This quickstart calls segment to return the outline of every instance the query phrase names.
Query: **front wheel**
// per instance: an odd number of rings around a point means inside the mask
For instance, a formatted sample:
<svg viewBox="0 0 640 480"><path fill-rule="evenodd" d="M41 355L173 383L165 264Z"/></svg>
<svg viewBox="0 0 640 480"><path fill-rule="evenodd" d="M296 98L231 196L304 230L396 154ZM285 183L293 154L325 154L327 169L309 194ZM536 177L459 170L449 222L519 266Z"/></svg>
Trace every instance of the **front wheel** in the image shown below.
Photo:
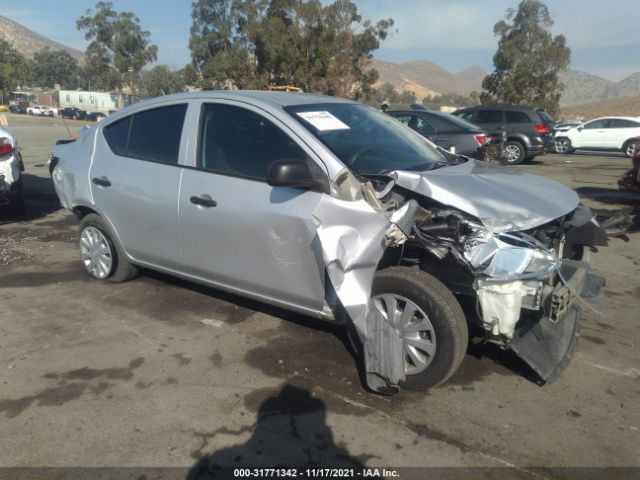
<svg viewBox="0 0 640 480"><path fill-rule="evenodd" d="M632 157L634 154L636 147L636 140L631 140L627 142L624 145L622 150L626 157Z"/></svg>
<svg viewBox="0 0 640 480"><path fill-rule="evenodd" d="M136 276L137 268L128 261L123 251L112 238L106 225L101 217L96 214L88 214L83 219L80 225L79 245L81 260L87 272L94 278L100 280L108 280L114 282L123 282Z"/></svg>
<svg viewBox="0 0 640 480"><path fill-rule="evenodd" d="M401 387L413 390L425 390L443 383L456 371L463 359L468 344L468 329L463 311L458 302L449 289L434 277L416 268L400 267L392 267L378 272L374 279L372 293L372 305L393 327L402 340L404 367L406 379L401 383Z"/></svg>
<svg viewBox="0 0 640 480"><path fill-rule="evenodd" d="M571 141L568 138L564 137L558 137L555 142L556 152L562 154L568 154L574 151Z"/></svg>

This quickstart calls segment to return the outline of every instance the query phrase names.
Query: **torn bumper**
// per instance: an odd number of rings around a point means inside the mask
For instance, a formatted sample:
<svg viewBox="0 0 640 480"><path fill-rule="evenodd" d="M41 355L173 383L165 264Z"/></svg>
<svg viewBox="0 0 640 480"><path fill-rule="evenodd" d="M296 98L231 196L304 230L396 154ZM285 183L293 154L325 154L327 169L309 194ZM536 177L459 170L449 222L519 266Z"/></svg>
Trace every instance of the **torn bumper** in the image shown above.
<svg viewBox="0 0 640 480"><path fill-rule="evenodd" d="M607 315L611 312L601 290L604 285L604 278L590 271L589 263L576 261L564 261L558 272L559 280L553 288L540 282L511 282L509 291L501 297L500 307L512 316L504 316L507 327L502 327L501 323L491 325L493 334L505 334L500 329L507 331L509 326L514 325L510 340L506 344L536 372L544 382L549 383L557 379L568 365L576 348L580 334L581 306L590 309L600 315ZM516 307L524 309L517 312L520 317L513 322ZM479 291L481 303L484 309L482 286Z"/></svg>

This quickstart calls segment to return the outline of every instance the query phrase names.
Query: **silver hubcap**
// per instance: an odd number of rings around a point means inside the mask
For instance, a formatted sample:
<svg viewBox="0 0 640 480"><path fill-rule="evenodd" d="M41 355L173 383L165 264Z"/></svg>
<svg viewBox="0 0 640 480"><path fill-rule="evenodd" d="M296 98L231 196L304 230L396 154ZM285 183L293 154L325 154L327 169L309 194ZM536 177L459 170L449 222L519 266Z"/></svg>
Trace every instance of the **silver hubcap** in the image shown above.
<svg viewBox="0 0 640 480"><path fill-rule="evenodd" d="M435 332L432 325L424 311L413 302L405 297L395 294L381 294L373 297L373 305L392 326L402 341L406 375L414 375L423 372L433 360L436 350L436 341Z"/></svg>
<svg viewBox="0 0 640 480"><path fill-rule="evenodd" d="M113 255L109 243L103 233L98 229L92 226L87 226L82 232L80 238L80 249L82 261L87 271L93 276L99 279L104 279L108 277L111 271L113 263Z"/></svg>
<svg viewBox="0 0 640 480"><path fill-rule="evenodd" d="M627 146L626 155L629 156L633 156L636 147L635 143L632 143Z"/></svg>
<svg viewBox="0 0 640 480"><path fill-rule="evenodd" d="M516 145L508 145L504 148L507 153L507 161L511 163L517 161L520 156L521 150L520 152L520 148Z"/></svg>

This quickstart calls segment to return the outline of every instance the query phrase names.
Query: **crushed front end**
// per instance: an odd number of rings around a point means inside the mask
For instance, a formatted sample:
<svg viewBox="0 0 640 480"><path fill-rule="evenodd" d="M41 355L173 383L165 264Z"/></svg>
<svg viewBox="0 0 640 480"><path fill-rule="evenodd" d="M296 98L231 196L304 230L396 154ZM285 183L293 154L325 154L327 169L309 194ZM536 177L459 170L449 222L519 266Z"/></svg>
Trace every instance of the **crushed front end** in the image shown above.
<svg viewBox="0 0 640 480"><path fill-rule="evenodd" d="M592 272L588 263L590 252L598 246L607 245L607 235L596 223L590 209L581 205L568 215L529 230L498 233L491 232L470 216L453 209L430 208L431 217L414 225L414 252L408 249L407 260L415 262L447 284L457 294L473 297L476 303L477 317L488 341L513 350L519 356L546 382L551 382L558 378L570 360L579 338L582 305L601 313L606 313L606 306L599 294L605 280ZM430 253L421 257L422 248Z"/></svg>

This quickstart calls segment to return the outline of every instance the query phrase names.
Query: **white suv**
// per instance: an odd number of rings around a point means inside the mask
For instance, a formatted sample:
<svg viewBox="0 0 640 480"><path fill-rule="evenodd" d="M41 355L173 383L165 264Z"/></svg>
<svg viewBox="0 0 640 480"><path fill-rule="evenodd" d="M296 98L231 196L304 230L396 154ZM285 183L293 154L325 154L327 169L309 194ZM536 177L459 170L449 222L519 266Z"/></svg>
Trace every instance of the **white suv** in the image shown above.
<svg viewBox="0 0 640 480"><path fill-rule="evenodd" d="M556 148L559 153L570 153L577 149L596 150L621 151L629 158L633 155L637 139L640 135L640 117L601 117L590 121L569 130L556 137Z"/></svg>

